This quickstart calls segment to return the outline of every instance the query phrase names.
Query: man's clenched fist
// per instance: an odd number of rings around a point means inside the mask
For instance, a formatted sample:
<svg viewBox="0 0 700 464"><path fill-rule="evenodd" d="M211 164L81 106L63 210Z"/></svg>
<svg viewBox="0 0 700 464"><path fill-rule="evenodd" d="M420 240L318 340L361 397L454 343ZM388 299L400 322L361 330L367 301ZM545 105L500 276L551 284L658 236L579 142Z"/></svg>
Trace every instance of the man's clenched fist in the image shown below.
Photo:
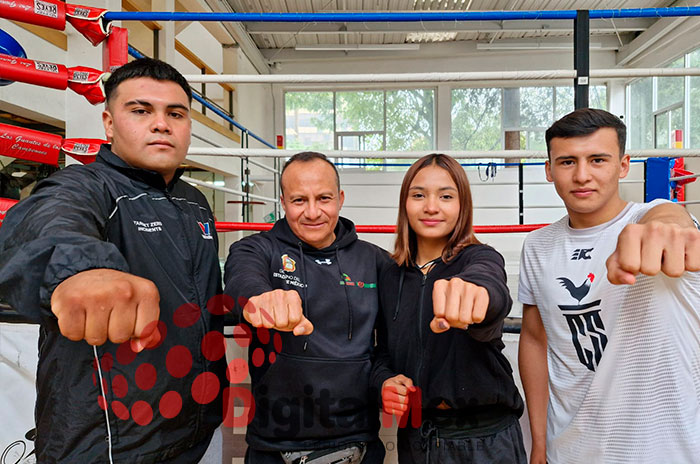
<svg viewBox="0 0 700 464"><path fill-rule="evenodd" d="M159 293L154 283L149 280L119 271L108 269L94 269L78 273L66 279L57 286L51 297L51 308L58 320L58 324L61 334L73 341L84 340L91 345L102 345L108 340L114 343L122 343L131 339L133 348L138 352L161 341L157 327L159 315Z"/></svg>
<svg viewBox="0 0 700 464"><path fill-rule="evenodd" d="M634 284L636 280L635 275L639 273L650 276L656 275L661 272L670 277L679 277L686 271L700 271L700 231L694 227L684 227L679 224L656 221L651 221L643 224L628 224L619 235L616 249L606 262L609 281L614 284Z"/></svg>
<svg viewBox="0 0 700 464"><path fill-rule="evenodd" d="M263 327L287 332L292 331L294 335L307 335L313 332L314 328L312 323L303 315L302 301L298 293L294 290L286 290L276 289L250 298L244 306L243 315L248 322L255 327Z"/></svg>

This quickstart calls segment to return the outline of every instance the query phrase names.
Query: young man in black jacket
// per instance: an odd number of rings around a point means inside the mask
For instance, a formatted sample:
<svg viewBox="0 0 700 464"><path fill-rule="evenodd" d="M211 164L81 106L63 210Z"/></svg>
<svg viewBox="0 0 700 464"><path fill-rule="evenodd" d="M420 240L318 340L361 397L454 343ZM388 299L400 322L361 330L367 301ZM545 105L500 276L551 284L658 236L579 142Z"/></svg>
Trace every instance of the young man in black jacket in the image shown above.
<svg viewBox="0 0 700 464"><path fill-rule="evenodd" d="M231 246L225 269L226 293L238 300L237 312L258 331L249 349L255 411L247 430L248 451L246 457L247 463L323 463L346 457L349 463L381 463L385 453L377 434L379 413L376 393L370 394L369 379L374 326L378 311L378 292L376 286L379 269L390 260L386 252L373 245L358 239L352 222L339 216L344 198L335 166L321 153L306 152L295 155L286 163L281 178L282 202L286 217L277 222L271 231L244 238Z"/></svg>
<svg viewBox="0 0 700 464"><path fill-rule="evenodd" d="M179 179L190 140L190 115L191 91L185 79L174 68L158 60L142 59L119 68L105 84L106 107L102 117L110 145L103 145L93 165L68 167L38 184L33 194L10 210L0 230L0 295L18 311L42 325L40 331L36 415L37 430L36 453L38 462L95 463L191 463L200 461L223 417L218 384L226 381L224 360L203 349L204 334L220 334L223 322L212 298L222 292L213 215L203 194ZM206 383L218 385L213 389L201 388Z"/></svg>

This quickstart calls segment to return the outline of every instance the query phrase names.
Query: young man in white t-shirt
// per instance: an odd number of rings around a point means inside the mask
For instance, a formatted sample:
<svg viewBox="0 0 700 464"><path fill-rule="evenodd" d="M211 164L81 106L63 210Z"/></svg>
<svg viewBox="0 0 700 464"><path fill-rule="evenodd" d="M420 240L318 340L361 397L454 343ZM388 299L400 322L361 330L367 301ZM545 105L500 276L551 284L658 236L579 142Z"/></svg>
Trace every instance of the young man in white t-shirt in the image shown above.
<svg viewBox="0 0 700 464"><path fill-rule="evenodd" d="M519 298L524 305L519 360L532 434L531 464L612 463L691 463L700 460L700 251L700 230L682 206L659 200L648 204L628 203L619 196L619 180L629 173L630 157L624 154L626 130L619 118L602 110L580 109L558 120L546 133L548 156L545 174L563 200L569 214L557 222L530 234L525 240L520 265Z"/></svg>

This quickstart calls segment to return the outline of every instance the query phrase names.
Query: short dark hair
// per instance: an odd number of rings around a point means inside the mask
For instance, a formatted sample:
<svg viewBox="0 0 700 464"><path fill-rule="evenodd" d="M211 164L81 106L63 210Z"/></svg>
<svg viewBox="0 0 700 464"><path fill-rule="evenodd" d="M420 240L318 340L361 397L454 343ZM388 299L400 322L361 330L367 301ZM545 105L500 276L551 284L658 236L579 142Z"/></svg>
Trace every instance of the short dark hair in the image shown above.
<svg viewBox="0 0 700 464"><path fill-rule="evenodd" d="M557 121L547 130L545 135L547 148L548 158L551 158L550 151L551 140L555 138L566 138L579 137L589 135L603 128L611 128L616 131L620 150L620 157L625 153L626 137L626 127L620 118L604 110L588 108L583 108L574 111L566 115Z"/></svg>
<svg viewBox="0 0 700 464"><path fill-rule="evenodd" d="M340 190L340 182L338 170L334 164L330 161L326 155L318 152L307 151L298 153L289 158L284 165L280 177L280 190L282 194L284 194L282 181L284 172L290 165L296 162L309 162L315 160L320 160L329 164L333 169L335 174L338 190Z"/></svg>
<svg viewBox="0 0 700 464"><path fill-rule="evenodd" d="M107 105L115 94L118 86L123 82L130 79L141 78L149 78L160 81L170 81L179 85L186 94L190 103L192 102L192 92L190 86L182 74L169 64L160 60L149 58L141 58L130 62L116 69L104 84L104 88Z"/></svg>

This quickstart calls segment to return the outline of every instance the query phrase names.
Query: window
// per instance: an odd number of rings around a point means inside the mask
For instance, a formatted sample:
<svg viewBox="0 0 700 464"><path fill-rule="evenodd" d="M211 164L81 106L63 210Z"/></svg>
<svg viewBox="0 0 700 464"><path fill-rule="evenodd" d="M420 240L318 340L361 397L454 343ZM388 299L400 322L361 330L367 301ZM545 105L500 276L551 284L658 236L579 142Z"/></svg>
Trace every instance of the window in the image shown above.
<svg viewBox="0 0 700 464"><path fill-rule="evenodd" d="M684 77L657 77L657 101L656 108L660 110L671 106L683 103L684 95ZM682 57L669 64L667 67L674 68L684 68L684 58Z"/></svg>
<svg viewBox="0 0 700 464"><path fill-rule="evenodd" d="M652 90L653 82L652 78L645 78L636 81L628 86L627 92L628 106L629 147L633 149L643 149L652 147L654 138L653 109L653 95Z"/></svg>
<svg viewBox="0 0 700 464"><path fill-rule="evenodd" d="M451 145L453 150L496 150L502 147L501 122L501 89L495 88L479 88L477 89L456 89L452 91L452 107L451 116L452 124Z"/></svg>
<svg viewBox="0 0 700 464"><path fill-rule="evenodd" d="M451 146L452 150L498 150L502 148L507 137L514 135L520 149L537 150L546 150L544 132L554 121L574 110L574 87L478 88L453 89L452 94L452 102L451 119L452 123ZM607 90L605 86L591 86L589 92L590 106L598 108L607 108Z"/></svg>
<svg viewBox="0 0 700 464"><path fill-rule="evenodd" d="M693 76L688 78L689 86L689 98L688 102L689 112L689 123L688 127L689 133L687 139L689 148L696 148L700 147L700 77ZM700 49L697 49L688 55L688 63L689 67L700 67Z"/></svg>
<svg viewBox="0 0 700 464"><path fill-rule="evenodd" d="M633 149L674 148L678 137L682 142L684 148L700 148L700 78L693 76L665 77L660 76L635 80L627 85L626 91L629 138L629 147ZM674 60L666 66L672 68L700 67L700 48Z"/></svg>
<svg viewBox="0 0 700 464"><path fill-rule="evenodd" d="M285 125L286 147L290 149L323 150L333 149L333 131L334 127L333 98L333 92L288 92L285 96Z"/></svg>
<svg viewBox="0 0 700 464"><path fill-rule="evenodd" d="M401 89L397 90L375 90L320 92L286 92L285 97L286 128L287 148L296 149L381 151L388 150L431 150L435 148L434 120L435 116L434 89ZM352 165L363 160L341 158L340 162Z"/></svg>
<svg viewBox="0 0 700 464"><path fill-rule="evenodd" d="M335 149L344 150L376 151L385 149L384 100L384 91L361 91L359 92L337 92L335 108Z"/></svg>
<svg viewBox="0 0 700 464"><path fill-rule="evenodd" d="M386 91L386 149L396 151L431 150L435 148L434 123L435 116L434 91L425 89Z"/></svg>

